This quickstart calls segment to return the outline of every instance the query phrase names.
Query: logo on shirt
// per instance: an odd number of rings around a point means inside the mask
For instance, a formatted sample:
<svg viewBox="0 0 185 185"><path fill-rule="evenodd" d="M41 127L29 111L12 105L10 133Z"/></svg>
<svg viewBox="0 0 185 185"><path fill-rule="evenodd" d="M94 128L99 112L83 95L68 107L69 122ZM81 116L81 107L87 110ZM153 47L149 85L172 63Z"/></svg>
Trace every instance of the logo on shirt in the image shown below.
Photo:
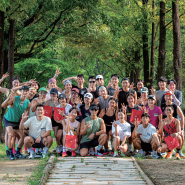
<svg viewBox="0 0 185 185"><path fill-rule="evenodd" d="M159 116L159 114L158 113L154 113L154 116Z"/></svg>
<svg viewBox="0 0 185 185"><path fill-rule="evenodd" d="M21 101L19 105L23 106L25 104L22 102Z"/></svg>

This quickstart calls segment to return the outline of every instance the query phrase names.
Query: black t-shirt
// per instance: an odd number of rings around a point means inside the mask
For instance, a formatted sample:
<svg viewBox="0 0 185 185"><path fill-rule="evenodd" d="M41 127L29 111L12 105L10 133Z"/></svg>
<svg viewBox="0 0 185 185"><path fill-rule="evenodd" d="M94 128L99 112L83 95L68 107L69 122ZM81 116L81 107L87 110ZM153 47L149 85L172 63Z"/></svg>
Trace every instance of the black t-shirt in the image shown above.
<svg viewBox="0 0 185 185"><path fill-rule="evenodd" d="M163 119L167 117L165 113L166 106L166 102L161 104L161 109L163 113ZM177 105L176 104L172 102L172 105L174 109L173 117L177 118Z"/></svg>
<svg viewBox="0 0 185 185"><path fill-rule="evenodd" d="M137 92L137 99L141 97L141 93L139 92Z"/></svg>
<svg viewBox="0 0 185 185"><path fill-rule="evenodd" d="M85 109L85 104L82 104L80 107L81 112L82 116L81 114L82 120L87 117L90 116L90 112L88 108L88 110Z"/></svg>
<svg viewBox="0 0 185 185"><path fill-rule="evenodd" d="M92 94L94 99L98 98L99 97L99 93L97 87L95 91L91 91L91 95Z"/></svg>
<svg viewBox="0 0 185 185"><path fill-rule="evenodd" d="M129 90L130 91L126 92L121 88L120 90L122 91L119 92L118 99L118 104L119 110L122 106L120 105L124 103L126 105L128 105L127 99L127 95L130 93L135 94L135 90L129 88Z"/></svg>

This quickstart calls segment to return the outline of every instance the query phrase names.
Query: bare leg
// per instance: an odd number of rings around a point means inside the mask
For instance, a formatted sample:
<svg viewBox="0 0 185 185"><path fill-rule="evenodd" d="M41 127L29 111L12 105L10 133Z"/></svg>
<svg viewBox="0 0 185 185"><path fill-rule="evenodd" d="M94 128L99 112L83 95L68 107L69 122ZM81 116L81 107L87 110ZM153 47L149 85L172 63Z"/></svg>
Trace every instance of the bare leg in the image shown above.
<svg viewBox="0 0 185 185"><path fill-rule="evenodd" d="M113 141L114 152L115 151L117 151L120 144L120 137L118 136L116 136Z"/></svg>

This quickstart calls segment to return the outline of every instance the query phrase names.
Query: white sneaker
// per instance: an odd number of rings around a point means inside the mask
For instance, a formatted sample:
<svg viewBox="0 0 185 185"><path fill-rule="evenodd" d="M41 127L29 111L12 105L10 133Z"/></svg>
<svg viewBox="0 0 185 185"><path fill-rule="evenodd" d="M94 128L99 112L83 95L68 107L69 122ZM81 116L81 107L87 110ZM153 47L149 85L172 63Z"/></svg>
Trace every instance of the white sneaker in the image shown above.
<svg viewBox="0 0 185 185"><path fill-rule="evenodd" d="M56 152L58 149L57 145L53 150L53 152Z"/></svg>
<svg viewBox="0 0 185 185"><path fill-rule="evenodd" d="M113 156L114 157L118 157L118 154L114 153Z"/></svg>
<svg viewBox="0 0 185 185"><path fill-rule="evenodd" d="M28 159L34 159L35 155L36 155L35 152L30 152L30 157L29 155Z"/></svg>
<svg viewBox="0 0 185 185"><path fill-rule="evenodd" d="M176 153L173 149L172 156L175 156Z"/></svg>
<svg viewBox="0 0 185 185"><path fill-rule="evenodd" d="M49 151L45 152L43 152L42 155L43 158L46 158L46 155L50 154L49 153Z"/></svg>
<svg viewBox="0 0 185 185"><path fill-rule="evenodd" d="M180 157L184 157L183 152L182 154L182 150L179 150L179 153Z"/></svg>
<svg viewBox="0 0 185 185"><path fill-rule="evenodd" d="M90 148L89 150L89 154L93 156L94 156L95 152L95 148Z"/></svg>

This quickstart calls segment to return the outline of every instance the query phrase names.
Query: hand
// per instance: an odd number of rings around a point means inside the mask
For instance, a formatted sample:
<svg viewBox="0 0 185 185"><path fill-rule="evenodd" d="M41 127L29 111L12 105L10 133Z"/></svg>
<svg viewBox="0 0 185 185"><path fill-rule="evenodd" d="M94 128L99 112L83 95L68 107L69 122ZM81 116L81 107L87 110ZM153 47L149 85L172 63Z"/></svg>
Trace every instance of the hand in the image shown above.
<svg viewBox="0 0 185 185"><path fill-rule="evenodd" d="M151 90L150 88L152 95L154 95L156 91L155 86L152 86Z"/></svg>
<svg viewBox="0 0 185 185"><path fill-rule="evenodd" d="M112 88L112 84L109 80L108 83L107 89L109 89L111 86Z"/></svg>
<svg viewBox="0 0 185 185"><path fill-rule="evenodd" d="M181 130L181 135L184 139L184 130Z"/></svg>
<svg viewBox="0 0 185 185"><path fill-rule="evenodd" d="M135 118L134 124L137 128L140 124L140 120L139 122L137 117L137 119Z"/></svg>
<svg viewBox="0 0 185 185"><path fill-rule="evenodd" d="M177 137L178 135L178 133L174 133L170 135L173 137Z"/></svg>
<svg viewBox="0 0 185 185"><path fill-rule="evenodd" d="M91 122L87 122L87 125L85 125L86 131L90 126Z"/></svg>
<svg viewBox="0 0 185 185"><path fill-rule="evenodd" d="M120 91L121 91L123 90L116 89L115 94L118 95Z"/></svg>
<svg viewBox="0 0 185 185"><path fill-rule="evenodd" d="M94 133L90 135L89 138L89 139L93 139L94 137Z"/></svg>
<svg viewBox="0 0 185 185"><path fill-rule="evenodd" d="M9 75L9 73L5 73L2 77L4 79L8 77Z"/></svg>
<svg viewBox="0 0 185 185"><path fill-rule="evenodd" d="M22 120L25 121L26 121L29 116L28 115L28 111L25 111L22 115Z"/></svg>
<svg viewBox="0 0 185 185"><path fill-rule="evenodd" d="M144 113L148 113L149 109L148 110L145 106L144 108Z"/></svg>
<svg viewBox="0 0 185 185"><path fill-rule="evenodd" d="M91 93L92 89L91 87L88 87L87 90L88 93Z"/></svg>
<svg viewBox="0 0 185 185"><path fill-rule="evenodd" d="M57 76L63 72L60 72L60 68L58 68L56 67L55 75Z"/></svg>
<svg viewBox="0 0 185 185"><path fill-rule="evenodd" d="M40 136L36 139L35 143L40 143L41 141L41 137Z"/></svg>
<svg viewBox="0 0 185 185"><path fill-rule="evenodd" d="M132 89L136 88L135 86L134 88L134 83L132 82L129 88Z"/></svg>
<svg viewBox="0 0 185 185"><path fill-rule="evenodd" d="M99 104L99 100L100 102L99 98L96 98L94 101L95 104Z"/></svg>
<svg viewBox="0 0 185 185"><path fill-rule="evenodd" d="M125 114L127 109L127 104L126 107L124 103L122 105L121 103L122 109L124 112Z"/></svg>
<svg viewBox="0 0 185 185"><path fill-rule="evenodd" d="M61 121L59 120L54 120L58 123L61 123Z"/></svg>
<svg viewBox="0 0 185 185"><path fill-rule="evenodd" d="M37 101L38 104L42 104L43 103L43 99L42 98L38 98Z"/></svg>
<svg viewBox="0 0 185 185"><path fill-rule="evenodd" d="M83 100L82 102L82 98L78 97L77 100L77 104L82 104Z"/></svg>
<svg viewBox="0 0 185 185"><path fill-rule="evenodd" d="M162 146L158 147L157 152L160 153L161 153L161 151L162 147L160 147Z"/></svg>
<svg viewBox="0 0 185 185"><path fill-rule="evenodd" d="M70 121L71 115L71 113L69 113L67 119L67 121Z"/></svg>
<svg viewBox="0 0 185 185"><path fill-rule="evenodd" d="M59 114L63 116L64 114L64 112L59 109L58 110Z"/></svg>
<svg viewBox="0 0 185 185"><path fill-rule="evenodd" d="M28 84L29 82L30 84L37 81L35 81L36 79L37 78L29 80Z"/></svg>
<svg viewBox="0 0 185 185"><path fill-rule="evenodd" d="M47 91L50 91L49 87L47 85L46 87Z"/></svg>
<svg viewBox="0 0 185 185"><path fill-rule="evenodd" d="M117 124L118 125L115 121L112 123L115 128L117 128Z"/></svg>

